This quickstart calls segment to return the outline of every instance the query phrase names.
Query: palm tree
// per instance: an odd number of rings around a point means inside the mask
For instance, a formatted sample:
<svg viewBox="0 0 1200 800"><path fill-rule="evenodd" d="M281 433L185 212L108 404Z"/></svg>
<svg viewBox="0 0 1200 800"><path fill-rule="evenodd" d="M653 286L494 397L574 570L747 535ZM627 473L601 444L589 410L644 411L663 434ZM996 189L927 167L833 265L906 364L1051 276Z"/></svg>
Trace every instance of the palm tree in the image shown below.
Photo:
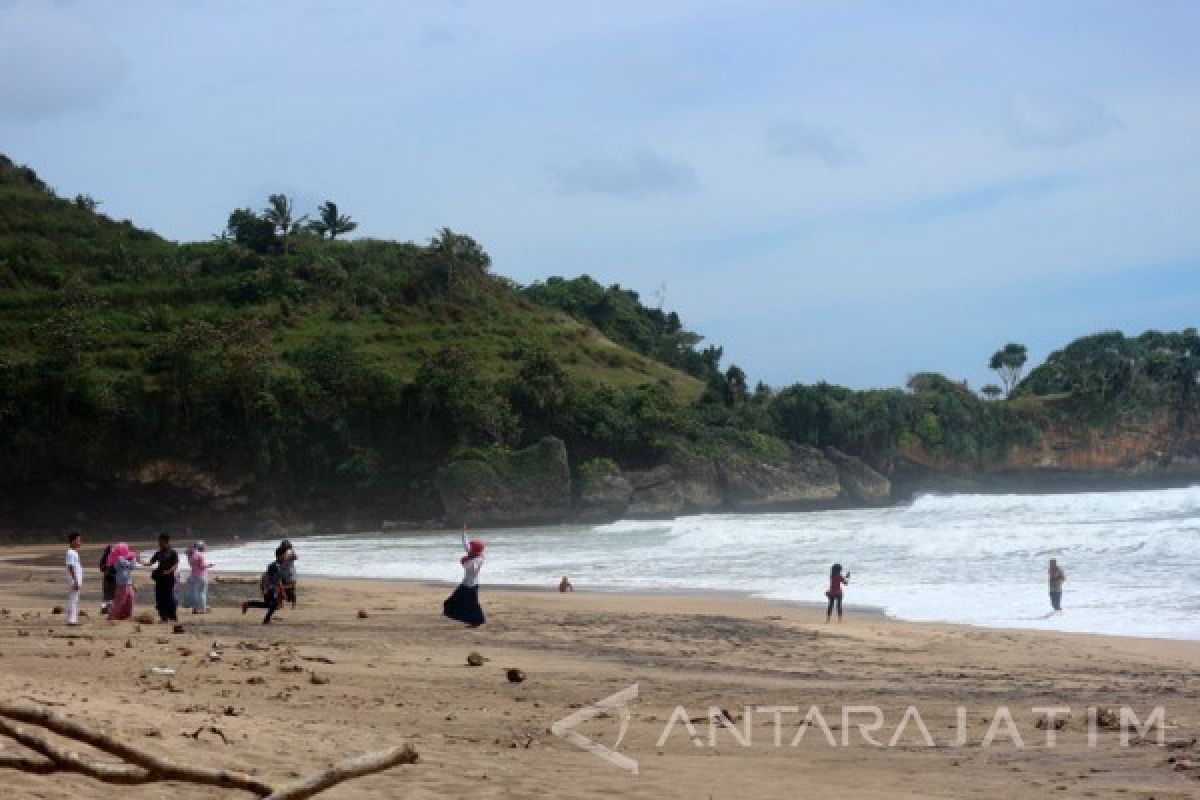
<svg viewBox="0 0 1200 800"><path fill-rule="evenodd" d="M282 194L271 194L268 199L269 206L263 211L263 218L272 224L279 232L283 253L288 253L287 236L301 227L308 217L304 215L298 219L293 219L294 206L290 198Z"/></svg>
<svg viewBox="0 0 1200 800"><path fill-rule="evenodd" d="M331 201L327 201L318 208L319 218L310 223L309 228L323 238L327 233L330 239L334 239L338 234L350 232L357 228L357 224L347 215L340 214L337 205Z"/></svg>

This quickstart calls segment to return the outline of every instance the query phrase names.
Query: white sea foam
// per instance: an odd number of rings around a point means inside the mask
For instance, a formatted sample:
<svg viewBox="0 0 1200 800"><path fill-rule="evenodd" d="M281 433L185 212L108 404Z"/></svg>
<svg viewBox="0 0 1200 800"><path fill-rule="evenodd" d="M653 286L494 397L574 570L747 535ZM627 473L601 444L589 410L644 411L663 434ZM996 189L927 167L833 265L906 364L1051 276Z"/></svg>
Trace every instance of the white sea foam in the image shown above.
<svg viewBox="0 0 1200 800"><path fill-rule="evenodd" d="M491 583L551 586L565 573L580 587L739 590L786 601L822 601L830 563L842 562L852 574L846 603L877 605L898 618L1131 635L1200 639L1200 487L1156 491L1031 495L934 495L919 497L911 506L882 509L778 514L718 514L659 520L485 531L488 547L484 578ZM454 581L458 578L458 533L314 536L294 539L302 574ZM274 541L214 549L210 556L222 569L257 570L271 559ZM1057 557L1067 573L1063 614L1050 616L1045 573L1049 557Z"/></svg>

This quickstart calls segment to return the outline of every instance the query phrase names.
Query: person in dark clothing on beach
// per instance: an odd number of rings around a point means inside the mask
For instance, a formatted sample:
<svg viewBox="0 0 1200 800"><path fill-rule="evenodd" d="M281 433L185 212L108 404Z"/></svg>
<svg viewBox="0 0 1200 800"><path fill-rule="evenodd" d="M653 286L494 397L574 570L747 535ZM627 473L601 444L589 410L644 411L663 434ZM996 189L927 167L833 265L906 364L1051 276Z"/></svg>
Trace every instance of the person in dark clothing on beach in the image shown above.
<svg viewBox="0 0 1200 800"><path fill-rule="evenodd" d="M176 550L170 546L170 536L164 533L158 536L158 549L145 565L154 567L151 574L155 587L155 605L160 618L160 623L177 622L177 600L175 591L179 561L179 556Z"/></svg>
<svg viewBox="0 0 1200 800"><path fill-rule="evenodd" d="M284 596L283 570L284 568L282 550L277 550L275 561L268 565L266 570L260 578L260 589L262 596L262 600L254 601L246 601L241 604L242 613L245 614L249 608L259 608L267 609L262 624L270 624L273 615L282 604Z"/></svg>
<svg viewBox="0 0 1200 800"><path fill-rule="evenodd" d="M478 627L484 624L486 620L478 599L478 587L479 573L483 564L484 542L478 539L467 540L466 528L462 532L462 544L466 553L460 560L463 570L463 580L448 599L444 601L443 612L446 617L465 623L472 627Z"/></svg>
<svg viewBox="0 0 1200 800"><path fill-rule="evenodd" d="M1058 564L1057 559L1049 559L1048 574L1049 593L1053 611L1058 612L1062 611L1061 603L1063 584L1066 579L1065 572Z"/></svg>
<svg viewBox="0 0 1200 800"><path fill-rule="evenodd" d="M100 558L99 567L102 574L102 604L101 611L102 615L107 615L115 597L117 587L115 566L109 566L110 555L113 549L113 545L109 544L104 549Z"/></svg>
<svg viewBox="0 0 1200 800"><path fill-rule="evenodd" d="M836 606L839 623L842 619L842 611L843 585L848 585L850 574L842 575L842 565L836 563L831 567L830 586L826 593L828 600L826 623L830 622L833 611Z"/></svg>

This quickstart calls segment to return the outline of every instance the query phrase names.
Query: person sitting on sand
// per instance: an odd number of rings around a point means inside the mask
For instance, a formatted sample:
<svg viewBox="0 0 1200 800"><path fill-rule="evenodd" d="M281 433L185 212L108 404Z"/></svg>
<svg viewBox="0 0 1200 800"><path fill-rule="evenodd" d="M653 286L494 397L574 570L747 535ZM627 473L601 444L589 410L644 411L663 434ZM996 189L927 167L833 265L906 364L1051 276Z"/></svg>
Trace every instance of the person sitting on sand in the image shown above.
<svg viewBox="0 0 1200 800"><path fill-rule="evenodd" d="M109 608L108 619L112 621L124 620L132 617L134 612L135 592L133 581L133 570L137 567L139 560L137 553L131 550L126 542L122 542L112 546L106 563L108 568L112 570L114 578L114 593L113 600Z"/></svg>
<svg viewBox="0 0 1200 800"><path fill-rule="evenodd" d="M484 624L486 620L478 599L478 577L483 563L484 541L477 539L468 540L465 526L462 532L462 545L466 553L460 560L463 570L463 577L460 584L443 604L443 612L445 616L467 624L474 628Z"/></svg>
<svg viewBox="0 0 1200 800"><path fill-rule="evenodd" d="M244 601L241 605L242 614L246 614L249 608L259 608L266 609L266 614L263 619L262 624L266 625L271 623L272 617L282 603L284 595L283 582L283 563L284 553L280 548L276 550L276 560L270 564L260 578L260 591L262 595L262 600L252 601Z"/></svg>
<svg viewBox="0 0 1200 800"><path fill-rule="evenodd" d="M848 585L850 575L848 571L843 577L841 564L836 563L831 567L830 586L826 593L828 600L826 623L830 622L835 605L840 623L842 619L842 611L843 585Z"/></svg>
<svg viewBox="0 0 1200 800"><path fill-rule="evenodd" d="M175 592L179 562L179 556L176 550L170 546L170 536L164 532L158 536L158 549L148 562L144 562L142 566L154 566L151 576L155 585L155 606L160 618L160 623L177 622L177 601Z"/></svg>
<svg viewBox="0 0 1200 800"><path fill-rule="evenodd" d="M558 586L558 590L560 593L573 592L573 586L567 576L563 575Z"/></svg>
<svg viewBox="0 0 1200 800"><path fill-rule="evenodd" d="M295 564L297 557L293 546L289 540L283 539L276 551L277 560L280 564L282 585L285 599L290 603L294 611L297 601L297 576Z"/></svg>
<svg viewBox="0 0 1200 800"><path fill-rule="evenodd" d="M1056 612L1062 612L1061 601L1063 584L1066 578L1065 573L1058 565L1057 560L1053 558L1049 560L1048 571L1049 594L1053 610Z"/></svg>
<svg viewBox="0 0 1200 800"><path fill-rule="evenodd" d="M213 565L206 559L206 544L202 541L197 541L187 551L190 572L185 597L188 601L185 605L190 605L193 614L208 613L210 610L208 606L208 587L209 579L208 572Z"/></svg>

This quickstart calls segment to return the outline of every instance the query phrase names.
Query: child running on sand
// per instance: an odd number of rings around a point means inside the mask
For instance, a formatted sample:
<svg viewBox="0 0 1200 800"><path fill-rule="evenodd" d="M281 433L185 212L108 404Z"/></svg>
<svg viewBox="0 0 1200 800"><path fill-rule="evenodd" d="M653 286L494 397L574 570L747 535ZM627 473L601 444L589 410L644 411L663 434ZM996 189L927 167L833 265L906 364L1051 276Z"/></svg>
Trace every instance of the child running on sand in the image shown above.
<svg viewBox="0 0 1200 800"><path fill-rule="evenodd" d="M841 564L836 563L831 567L830 586L826 593L828 600L826 623L830 622L835 605L840 623L842 619L842 611L843 585L848 585L850 575L848 571L843 577Z"/></svg>
<svg viewBox="0 0 1200 800"><path fill-rule="evenodd" d="M477 628L487 621L478 599L478 578L483 562L484 542L479 539L468 539L465 526L461 534L463 547L466 553L460 560L463 570L462 582L444 602L443 611L445 616Z"/></svg>
<svg viewBox="0 0 1200 800"><path fill-rule="evenodd" d="M244 601L241 605L242 614L246 614L249 608L261 608L267 611L263 619L262 624L266 625L271 623L272 616L282 604L284 595L283 580L283 561L284 555L281 550L276 550L276 560L270 563L260 579L260 589L263 599L256 601Z"/></svg>

